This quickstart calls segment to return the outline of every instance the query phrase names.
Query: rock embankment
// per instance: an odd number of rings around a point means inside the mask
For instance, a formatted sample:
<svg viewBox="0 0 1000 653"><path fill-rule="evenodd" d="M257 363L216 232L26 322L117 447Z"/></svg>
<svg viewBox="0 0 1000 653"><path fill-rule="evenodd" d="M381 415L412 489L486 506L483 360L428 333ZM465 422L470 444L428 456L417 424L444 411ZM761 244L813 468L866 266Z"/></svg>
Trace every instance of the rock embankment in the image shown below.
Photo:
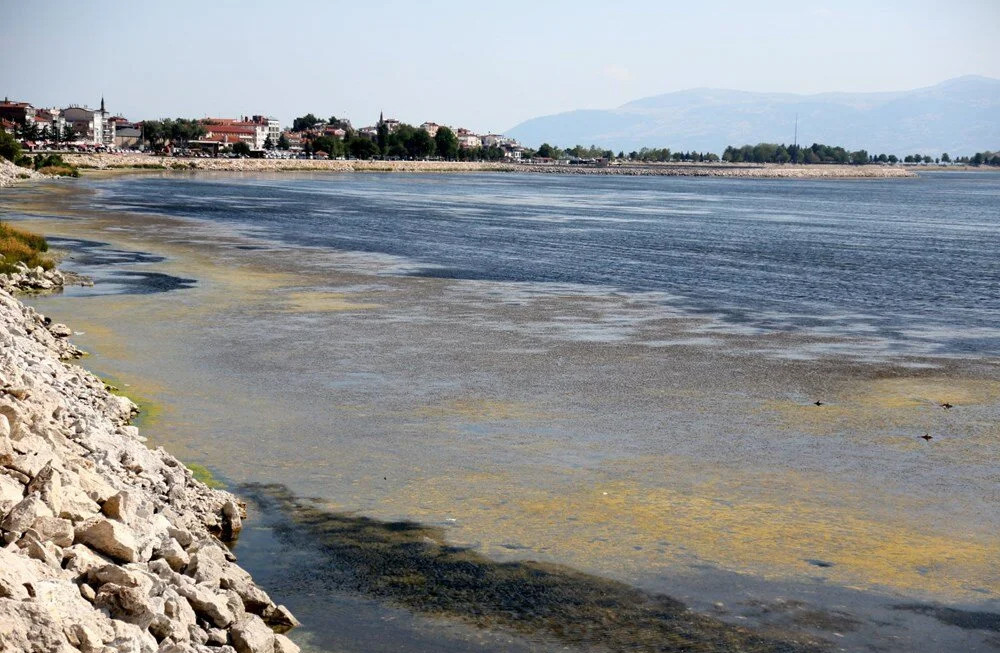
<svg viewBox="0 0 1000 653"><path fill-rule="evenodd" d="M0 273L0 290L13 294L17 292L44 292L61 288L65 282L65 276L57 269L45 270L41 267L31 268L19 261L15 266L17 270L11 274Z"/></svg>
<svg viewBox="0 0 1000 653"><path fill-rule="evenodd" d="M134 653L286 653L299 650L283 633L297 624L293 616L269 597L239 565L223 541L237 536L245 514L237 497L199 483L185 466L161 448L150 450L130 421L137 409L130 400L111 394L99 378L64 360L81 354L67 339L70 329L53 323L0 289L0 650L53 653L128 651Z"/></svg>
<svg viewBox="0 0 1000 653"><path fill-rule="evenodd" d="M23 180L30 179L43 178L47 176L33 170L17 166L4 158L0 157L0 188L8 186Z"/></svg>
<svg viewBox="0 0 1000 653"><path fill-rule="evenodd" d="M137 154L98 154L66 154L62 157L69 163L82 169L110 170L121 169L139 169L192 170L248 172L318 171L329 172L438 172L513 171L514 165L491 162L340 160L204 158L185 158L156 156Z"/></svg>
<svg viewBox="0 0 1000 653"><path fill-rule="evenodd" d="M315 160L281 159L174 158L134 154L64 154L66 162L84 169L108 170L128 169L202 170L248 172L318 171L333 172L508 172L562 174L641 176L680 176L793 179L810 178L891 178L916 176L912 170L896 166L867 165L859 166L822 164L811 165L741 164L714 163L709 164L675 163L651 164L623 163L604 166L590 165L528 164L509 162Z"/></svg>

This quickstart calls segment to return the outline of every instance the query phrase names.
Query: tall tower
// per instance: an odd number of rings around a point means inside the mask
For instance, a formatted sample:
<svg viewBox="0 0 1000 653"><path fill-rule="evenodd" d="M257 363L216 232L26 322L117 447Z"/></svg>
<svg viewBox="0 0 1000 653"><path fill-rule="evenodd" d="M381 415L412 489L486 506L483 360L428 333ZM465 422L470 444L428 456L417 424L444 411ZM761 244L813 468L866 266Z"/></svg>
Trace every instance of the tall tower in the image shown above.
<svg viewBox="0 0 1000 653"><path fill-rule="evenodd" d="M102 114L106 113L104 97L102 95L100 107L100 111Z"/></svg>

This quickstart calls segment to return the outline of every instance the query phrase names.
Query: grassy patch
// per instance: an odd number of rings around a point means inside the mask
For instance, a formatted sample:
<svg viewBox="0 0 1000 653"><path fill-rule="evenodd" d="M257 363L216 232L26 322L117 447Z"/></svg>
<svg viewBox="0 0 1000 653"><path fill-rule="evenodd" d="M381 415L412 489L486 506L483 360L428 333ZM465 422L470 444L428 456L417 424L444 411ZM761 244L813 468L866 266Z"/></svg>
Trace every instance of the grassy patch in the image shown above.
<svg viewBox="0 0 1000 653"><path fill-rule="evenodd" d="M38 154L33 158L23 157L26 167L32 167L37 171L47 175L60 176L78 177L79 173L77 168L62 159L61 155L57 154L42 155Z"/></svg>
<svg viewBox="0 0 1000 653"><path fill-rule="evenodd" d="M40 266L47 270L54 268L54 261L41 255L48 250L48 245L44 237L12 226L6 223L0 222L0 273L11 273L16 271L16 264L21 262L32 268Z"/></svg>
<svg viewBox="0 0 1000 653"><path fill-rule="evenodd" d="M184 463L192 473L195 479L210 488L215 489L222 489L226 486L222 482L215 478L211 471L206 467L196 463Z"/></svg>
<svg viewBox="0 0 1000 653"><path fill-rule="evenodd" d="M56 176L79 177L79 172L77 168L67 165L49 165L38 168L38 172L52 176Z"/></svg>

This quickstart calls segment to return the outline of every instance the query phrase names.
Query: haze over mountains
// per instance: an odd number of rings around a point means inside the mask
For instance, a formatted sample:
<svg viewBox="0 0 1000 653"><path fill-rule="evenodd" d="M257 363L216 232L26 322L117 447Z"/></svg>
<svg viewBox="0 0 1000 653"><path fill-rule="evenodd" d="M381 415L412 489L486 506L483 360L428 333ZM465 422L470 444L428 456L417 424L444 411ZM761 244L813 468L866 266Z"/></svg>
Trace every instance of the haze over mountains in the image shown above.
<svg viewBox="0 0 1000 653"><path fill-rule="evenodd" d="M530 119L508 130L507 134L532 147L545 142L563 147L592 144L626 152L644 147L668 147L676 151L698 150L720 153L728 145L755 144L759 142L792 143L798 114L798 143L807 145L816 142L879 153L969 155L981 150L1000 150L1000 80L978 76L964 76L929 87L907 91L872 93L829 93L806 95L711 89L692 89L643 98L610 110L579 110Z"/></svg>

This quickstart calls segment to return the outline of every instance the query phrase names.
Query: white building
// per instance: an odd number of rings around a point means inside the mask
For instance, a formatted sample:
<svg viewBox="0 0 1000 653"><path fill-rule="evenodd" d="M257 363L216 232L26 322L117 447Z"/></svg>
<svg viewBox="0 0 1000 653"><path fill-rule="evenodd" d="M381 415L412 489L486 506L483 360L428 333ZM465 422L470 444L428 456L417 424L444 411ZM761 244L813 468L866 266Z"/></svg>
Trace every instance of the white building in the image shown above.
<svg viewBox="0 0 1000 653"><path fill-rule="evenodd" d="M464 133L457 136L459 147L465 149L473 149L482 147L482 139L477 135L469 133Z"/></svg>
<svg viewBox="0 0 1000 653"><path fill-rule="evenodd" d="M278 139L280 138L281 131L280 124L277 118L271 117L267 117L259 115L252 116L252 122L263 125L266 125L267 131L265 138L269 138L273 147L277 146ZM263 147L263 141L260 146Z"/></svg>
<svg viewBox="0 0 1000 653"><path fill-rule="evenodd" d="M504 136L497 134L488 134L481 137L483 147L500 146L505 144L509 141Z"/></svg>
<svg viewBox="0 0 1000 653"><path fill-rule="evenodd" d="M109 120L110 114L106 111L104 99L102 97L100 110L91 110L85 106L73 105L61 111L65 124L71 126L77 136L77 140L81 140L97 146L113 146L115 141L115 124Z"/></svg>

